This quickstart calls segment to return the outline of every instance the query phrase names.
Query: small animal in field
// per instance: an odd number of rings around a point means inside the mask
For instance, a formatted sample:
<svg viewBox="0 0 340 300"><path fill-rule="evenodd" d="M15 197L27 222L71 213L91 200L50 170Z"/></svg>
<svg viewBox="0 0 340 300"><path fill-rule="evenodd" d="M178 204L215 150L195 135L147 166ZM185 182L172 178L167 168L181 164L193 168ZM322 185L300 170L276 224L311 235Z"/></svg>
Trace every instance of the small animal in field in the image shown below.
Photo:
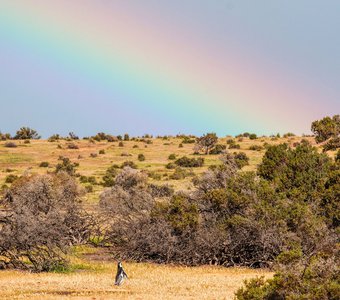
<svg viewBox="0 0 340 300"><path fill-rule="evenodd" d="M115 285L120 286L123 282L126 279L124 278L128 278L128 277L124 270L121 262L118 262L117 271L117 273L115 279Z"/></svg>

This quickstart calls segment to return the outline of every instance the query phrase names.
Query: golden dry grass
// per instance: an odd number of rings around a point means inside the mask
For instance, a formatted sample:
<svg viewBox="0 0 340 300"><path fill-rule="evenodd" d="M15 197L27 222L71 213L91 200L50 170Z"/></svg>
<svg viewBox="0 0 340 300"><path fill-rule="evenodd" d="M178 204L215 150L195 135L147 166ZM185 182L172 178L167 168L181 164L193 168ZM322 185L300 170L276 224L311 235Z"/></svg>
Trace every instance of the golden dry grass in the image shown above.
<svg viewBox="0 0 340 300"><path fill-rule="evenodd" d="M44 173L47 171L53 171L58 161L59 156L69 157L74 162L79 162L78 174L88 176L95 176L99 183L102 177L109 166L113 164L120 164L127 160L133 161L137 164L139 169L155 172L161 176L161 180L155 180L150 178L150 182L163 183L167 183L173 186L176 190L183 189L191 189L192 185L191 181L192 177L188 177L182 180L170 180L168 176L174 172L174 170L169 170L164 166L169 163L168 156L173 153L180 157L185 155L193 157L193 144L183 144L183 148L179 148L182 139L172 138L170 140L156 139L152 139L153 144L145 144L144 142L130 141L124 141L124 147L119 147L118 142L110 143L105 141L92 143L87 140L80 140L71 142L78 145L79 149L67 149L68 142L64 140L57 142L49 142L45 140L32 140L30 144L26 144L22 141L13 141L19 146L16 148L5 148L5 141L0 141L0 188L5 182L6 175L12 174L20 176L25 173ZM242 141L235 139L241 148L236 150L230 149L231 152L245 152L250 159L249 166L244 167L244 171L254 170L260 162L265 150L257 151L249 150L250 145L276 144L285 142L291 145L301 140L301 137L291 137L287 138L273 139L267 137L254 140L243 138ZM219 155L206 155L203 168L194 168L193 171L197 174L204 172L210 165L219 163ZM103 188L100 186L94 186L94 192L87 195L88 202L92 203L97 201L98 195ZM47 168L42 168L38 165L44 161L49 162L50 166ZM146 160L142 162L138 162L138 154L145 154ZM218 142L225 145L228 138L221 138ZM89 155L95 152L98 156L94 158ZM99 154L99 150L105 150L105 154ZM313 138L307 138L310 142L315 143ZM121 156L122 153L127 153L131 156ZM139 148L133 148L136 144ZM62 148L58 149L59 144Z"/></svg>
<svg viewBox="0 0 340 300"><path fill-rule="evenodd" d="M121 287L114 286L114 276L116 269L116 264L107 262L97 266L100 270L90 270L75 272L70 274L42 273L38 274L16 271L0 271L0 299L98 299L221 299L233 299L234 292L242 285L243 280L259 276L271 277L273 273L263 270L255 270L240 268L228 268L208 266L198 267L184 267L149 264L125 263L124 265L129 278Z"/></svg>

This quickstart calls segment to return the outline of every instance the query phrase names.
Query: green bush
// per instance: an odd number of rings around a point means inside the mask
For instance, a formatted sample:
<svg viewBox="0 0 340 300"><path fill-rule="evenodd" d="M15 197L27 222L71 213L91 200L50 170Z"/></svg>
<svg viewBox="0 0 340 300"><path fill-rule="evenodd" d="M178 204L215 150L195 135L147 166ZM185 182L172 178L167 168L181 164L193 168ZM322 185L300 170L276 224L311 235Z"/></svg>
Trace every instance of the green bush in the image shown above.
<svg viewBox="0 0 340 300"><path fill-rule="evenodd" d="M92 193L93 191L93 185L91 184L86 184L85 187L86 192L88 193Z"/></svg>
<svg viewBox="0 0 340 300"><path fill-rule="evenodd" d="M257 135L253 133L249 135L249 139L252 140L257 139Z"/></svg>
<svg viewBox="0 0 340 300"><path fill-rule="evenodd" d="M133 169L137 169L138 168L136 164L132 161L125 161L121 164L120 168L129 167Z"/></svg>
<svg viewBox="0 0 340 300"><path fill-rule="evenodd" d="M174 163L168 163L168 165L167 163L165 167L168 169L175 169L176 168L176 164Z"/></svg>
<svg viewBox="0 0 340 300"><path fill-rule="evenodd" d="M187 136L185 136L182 141L181 143L184 144L193 144L195 143L195 139L191 138Z"/></svg>
<svg viewBox="0 0 340 300"><path fill-rule="evenodd" d="M176 168L173 174L171 174L169 178L175 180L181 180L187 177L188 176L193 175L193 173L184 169L180 167L176 167Z"/></svg>
<svg viewBox="0 0 340 300"><path fill-rule="evenodd" d="M79 163L72 163L70 159L66 157L62 157L62 156L57 160L62 161L56 165L55 173L64 172L68 173L69 175L74 176L75 174L76 169L79 165Z"/></svg>
<svg viewBox="0 0 340 300"><path fill-rule="evenodd" d="M180 158L175 161L175 164L181 167L202 167L204 163L204 158L189 158L185 156Z"/></svg>
<svg viewBox="0 0 340 300"><path fill-rule="evenodd" d="M176 158L176 154L171 154L168 156L168 160L175 160Z"/></svg>
<svg viewBox="0 0 340 300"><path fill-rule="evenodd" d="M249 150L256 151L260 151L264 149L265 148L260 145L251 145L249 148Z"/></svg>
<svg viewBox="0 0 340 300"><path fill-rule="evenodd" d="M213 155L220 154L224 152L225 152L226 148L226 145L218 144L215 147L209 151L209 154Z"/></svg>
<svg viewBox="0 0 340 300"><path fill-rule="evenodd" d="M240 152L238 153L234 153L234 158L237 165L240 169L247 165L249 165L249 158L244 152Z"/></svg>
<svg viewBox="0 0 340 300"><path fill-rule="evenodd" d="M17 175L9 174L11 175L9 175L5 177L5 183L12 183L19 178Z"/></svg>
<svg viewBox="0 0 340 300"><path fill-rule="evenodd" d="M41 162L39 165L39 167L44 167L45 168L49 166L49 162L43 161L45 162Z"/></svg>
<svg viewBox="0 0 340 300"><path fill-rule="evenodd" d="M139 154L138 156L138 160L141 161L145 161L145 158L144 154Z"/></svg>
<svg viewBox="0 0 340 300"><path fill-rule="evenodd" d="M103 181L103 186L108 187L110 187L114 185L115 177L117 176L118 172L119 166L114 164L115 165L110 166L106 171L104 176L102 177Z"/></svg>
<svg viewBox="0 0 340 300"><path fill-rule="evenodd" d="M240 149L240 145L235 142L229 144L229 149Z"/></svg>

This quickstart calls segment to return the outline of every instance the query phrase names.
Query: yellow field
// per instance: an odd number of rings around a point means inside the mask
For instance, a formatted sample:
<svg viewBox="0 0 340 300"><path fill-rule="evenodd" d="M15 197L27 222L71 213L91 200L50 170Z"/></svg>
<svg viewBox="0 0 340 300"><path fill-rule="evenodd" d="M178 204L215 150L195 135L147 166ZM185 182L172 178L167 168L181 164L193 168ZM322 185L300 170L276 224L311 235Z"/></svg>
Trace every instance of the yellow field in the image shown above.
<svg viewBox="0 0 340 300"><path fill-rule="evenodd" d="M36 274L18 271L0 271L0 299L94 299L233 299L234 292L242 285L243 280L258 276L272 277L272 273L265 270L254 270L242 268L227 268L211 266L195 267L185 267L139 263L123 263L129 278L121 287L114 286L114 278L116 270L116 263L112 261L87 262L86 269L73 272L68 274L46 273Z"/></svg>

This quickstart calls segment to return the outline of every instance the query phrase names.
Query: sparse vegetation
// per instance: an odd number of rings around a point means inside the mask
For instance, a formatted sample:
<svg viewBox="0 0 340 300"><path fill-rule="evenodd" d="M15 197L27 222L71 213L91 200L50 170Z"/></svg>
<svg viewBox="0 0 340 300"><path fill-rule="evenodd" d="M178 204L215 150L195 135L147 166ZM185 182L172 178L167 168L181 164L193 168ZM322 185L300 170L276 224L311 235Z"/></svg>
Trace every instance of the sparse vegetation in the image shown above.
<svg viewBox="0 0 340 300"><path fill-rule="evenodd" d="M269 136L252 141L249 133L237 139L244 139L238 142L230 137L218 139L216 143L208 152L212 156L192 155L192 146L184 144L184 148L178 149L178 143L187 140L193 140L193 136L167 137L165 146L164 137L154 138L149 137L125 139L121 136L129 161L121 155L122 149L113 144L105 146L108 142L106 134L98 136L99 142L92 144L89 139L76 141L80 151L68 151L69 138L59 140L60 146L69 157L60 157L54 173L43 168L54 164L63 150L57 150L56 145L34 140L26 148L21 141L17 149L9 150L4 149L0 154L0 177L1 191L5 196L8 190L20 185L27 178L39 176L30 174L50 172L49 178L69 172L80 184L79 191L87 192L82 198L88 211L97 211L97 198L100 194L99 207L96 217L101 225L88 233L98 250L106 249L118 259L127 259L143 262L148 261L189 265L214 264L228 266L274 267L277 274L271 282L257 278L237 293L238 299L250 299L255 294L268 296L268 290L287 297L291 295L292 282L296 282L295 293L308 299L307 289L318 290L321 299L326 291L331 295L335 276L331 268L329 276L323 277L324 272L320 265L332 263L337 266L335 253L326 249L335 249L336 233L340 222L338 197L340 152L320 153L320 147L325 147L323 141L315 148L313 137L305 137L308 142L296 136L283 140L275 136L275 142ZM37 270L66 270L71 267L61 261L37 268ZM228 152L225 145L238 145L244 152ZM93 159L89 158L91 153L98 154L105 147L107 154ZM25 257L20 256L26 265L21 268L36 268ZM136 147L138 143L150 146L142 152ZM14 180L6 183L8 174L6 169L10 169ZM71 256L57 251L65 261ZM81 156L81 165L71 162ZM0 232L3 217L0 203ZM147 157L147 162L140 164L142 155ZM14 265L2 263L2 267L12 267ZM206 148L201 148L200 152L206 154ZM319 267L320 272L314 271Z"/></svg>

